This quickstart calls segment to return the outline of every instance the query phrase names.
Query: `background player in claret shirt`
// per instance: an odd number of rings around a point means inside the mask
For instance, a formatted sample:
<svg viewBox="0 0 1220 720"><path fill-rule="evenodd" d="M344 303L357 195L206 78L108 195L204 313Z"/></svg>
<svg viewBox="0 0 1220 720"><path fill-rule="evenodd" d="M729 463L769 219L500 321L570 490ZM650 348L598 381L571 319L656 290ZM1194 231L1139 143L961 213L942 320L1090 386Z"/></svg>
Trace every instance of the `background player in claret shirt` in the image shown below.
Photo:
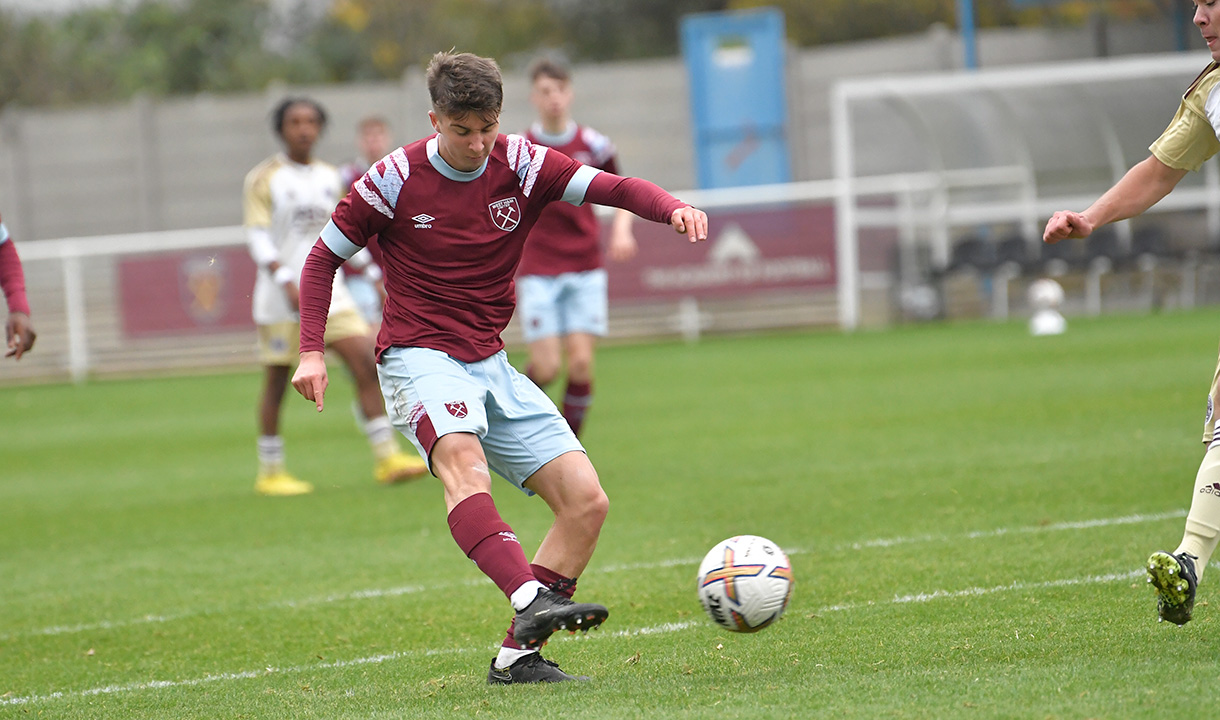
<svg viewBox="0 0 1220 720"><path fill-rule="evenodd" d="M494 61L468 54L437 53L426 72L436 134L396 150L374 166L339 205L310 254L301 277L301 360L292 384L321 411L327 378L322 346L332 280L339 265L377 234L383 252L387 300L378 343L380 383L394 424L415 444L443 485L450 529L459 547L504 592L516 612L509 634L488 672L489 683L555 682L574 679L536 651L557 629L582 630L599 625L609 614L604 606L570 600L596 545L609 502L581 445L546 394L507 363L501 335L514 310L513 279L526 236L547 203L560 200L621 206L655 222L669 223L693 242L707 238L707 216L648 182L604 173L514 135L498 133L503 94L499 69ZM540 495L556 517L531 563L491 498L491 469L527 493Z"/></svg>
<svg viewBox="0 0 1220 720"><path fill-rule="evenodd" d="M384 290L380 281L382 276L380 252L375 239L371 239L367 247L373 262L362 271L353 267L348 263L344 265L344 279L352 296L365 320L372 326L374 334L379 329L384 301ZM358 157L338 167L343 188L348 188L374 164L393 150L389 122L380 116L367 116L358 123L356 140Z"/></svg>
<svg viewBox="0 0 1220 720"><path fill-rule="evenodd" d="M567 378L561 412L577 436L593 398L594 354L597 337L607 334L607 278L600 246L601 229L591 205L576 206L557 202L544 209L526 243L516 280L518 311L523 334L528 346L527 376L544 388L558 376L562 363L561 344L567 358ZM530 68L531 98L539 117L525 136L532 144L549 146L584 164L618 175L616 152L611 140L593 129L576 124L569 115L573 97L570 74L566 66L551 58L540 58ZM627 260L635 254L636 242L631 229L633 214L621 209L614 216L606 253L614 260Z"/></svg>
<svg viewBox="0 0 1220 720"><path fill-rule="evenodd" d="M325 125L325 112L316 102L300 98L284 100L274 113L273 126L285 150L259 164L245 177L244 214L251 254L259 268L253 299L253 312L259 335L260 354L265 367L265 382L259 406L258 472L255 491L268 495L294 495L310 492L313 486L292 476L285 469L283 440L279 433L280 410L291 367L297 356L298 320L298 278L311 245L345 190L334 167L312 158L313 149ZM325 343L342 357L356 382L363 427L375 455L375 478L386 484L426 474L426 463L403 452L381 402L370 331L343 284L338 283L330 306L331 324Z"/></svg>
<svg viewBox="0 0 1220 720"><path fill-rule="evenodd" d="M1065 239L1085 237L1104 224L1139 215L1168 194L1188 172L1197 170L1220 149L1220 8L1218 4L1196 0L1194 20L1210 50L1213 60L1189 88L1168 128L1150 147L1151 155L1131 169L1084 212L1058 211L1050 218L1044 232L1044 241L1052 243ZM1191 620L1198 583L1220 539L1220 435L1216 435L1215 408L1220 398L1220 360L1207 401L1203 440L1207 449L1195 479L1194 490L1182 540L1174 552L1154 552L1146 563L1149 580L1157 591L1158 618L1182 625Z"/></svg>
<svg viewBox="0 0 1220 720"><path fill-rule="evenodd" d="M13 357L18 360L27 352L33 348L36 336L30 320L30 309L25 289L24 271L15 246L5 225L0 219L0 289L4 294L8 309L8 315L5 327L6 341L6 350L5 357Z"/></svg>

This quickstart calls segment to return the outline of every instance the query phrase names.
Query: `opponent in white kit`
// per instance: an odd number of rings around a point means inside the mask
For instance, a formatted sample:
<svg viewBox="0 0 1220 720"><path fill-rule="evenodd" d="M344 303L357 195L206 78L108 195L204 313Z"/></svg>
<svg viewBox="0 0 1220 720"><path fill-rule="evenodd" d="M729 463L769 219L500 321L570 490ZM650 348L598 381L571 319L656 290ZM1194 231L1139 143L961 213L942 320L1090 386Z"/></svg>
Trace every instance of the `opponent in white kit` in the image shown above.
<svg viewBox="0 0 1220 720"><path fill-rule="evenodd" d="M317 103L300 97L284 100L273 114L273 126L285 150L260 163L246 176L244 192L244 220L251 254L259 270L253 294L253 316L258 328L260 357L266 369L259 409L258 468L255 491L268 495L295 495L310 492L313 486L289 474L285 468L283 440L279 433L280 411L291 368L298 356L298 301L300 271L315 239L345 191L335 167L312 158L312 151L325 125L325 113ZM377 381L371 332L343 283L335 281L325 344L341 356L355 380L364 430L375 456L374 477L385 484L426 474L425 462L402 451L386 414Z"/></svg>

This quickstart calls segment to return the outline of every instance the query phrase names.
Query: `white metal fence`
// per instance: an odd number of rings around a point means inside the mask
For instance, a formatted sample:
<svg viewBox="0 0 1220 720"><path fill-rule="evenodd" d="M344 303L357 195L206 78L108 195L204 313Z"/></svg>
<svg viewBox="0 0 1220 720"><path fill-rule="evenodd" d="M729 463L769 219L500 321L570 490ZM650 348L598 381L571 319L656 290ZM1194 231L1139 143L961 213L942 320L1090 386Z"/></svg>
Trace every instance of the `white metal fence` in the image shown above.
<svg viewBox="0 0 1220 720"><path fill-rule="evenodd" d="M1202 53L1146 56L1097 61L1026 66L969 73L941 73L846 80L834 86L831 100L839 274L839 321L845 329L859 326L866 268L859 263L863 228L898 227L902 252L909 257L926 247L935 265L947 264L956 232L1019 232L1035 250L1040 243L1041 225L1056 209L1084 209L1134 164L1148 156L1147 147L1171 121L1182 93L1211 58ZM1152 213L1202 213L1205 229L1191 240L1199 248L1220 240L1220 171L1215 158L1154 208ZM1129 245L1132 233L1128 221L1118 225L1119 240ZM881 207L865 205L865 200L888 197Z"/></svg>

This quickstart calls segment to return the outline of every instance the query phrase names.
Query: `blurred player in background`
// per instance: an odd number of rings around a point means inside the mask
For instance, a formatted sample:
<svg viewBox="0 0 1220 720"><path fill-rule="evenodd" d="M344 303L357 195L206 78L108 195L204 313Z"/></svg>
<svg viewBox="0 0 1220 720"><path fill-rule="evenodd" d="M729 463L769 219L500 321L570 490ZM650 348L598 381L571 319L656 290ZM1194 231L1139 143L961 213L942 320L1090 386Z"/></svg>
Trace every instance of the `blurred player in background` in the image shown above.
<svg viewBox="0 0 1220 720"><path fill-rule="evenodd" d="M14 243L10 237L6 227L0 218L0 289L4 294L8 309L8 315L5 327L6 331L6 350L5 357L13 357L18 360L27 352L33 348L36 336L30 320L30 309L26 295L24 271Z"/></svg>
<svg viewBox="0 0 1220 720"><path fill-rule="evenodd" d="M1053 243L1065 239L1086 237L1102 225L1141 214L1167 195L1189 171L1196 171L1220 149L1220 4L1196 1L1194 20L1210 50L1214 61L1199 75L1186 92L1170 125L1150 147L1151 155L1129 170L1119 181L1083 212L1059 211L1050 218L1044 232L1044 242ZM1174 552L1154 552L1146 562L1149 581L1157 591L1158 618L1182 625L1191 620L1198 584L1220 537L1220 436L1215 433L1215 407L1220 398L1220 361L1207 402L1203 440L1207 449L1196 478L1182 541Z"/></svg>
<svg viewBox="0 0 1220 720"><path fill-rule="evenodd" d="M607 275L603 266L600 242L601 230L591 205L574 206L567 203L553 203L543 211L527 240L516 280L518 309L523 334L528 346L527 376L543 389L558 377L562 364L561 350L567 353L567 381L562 404L562 414L578 437L593 397L594 353L597 338L607 334ZM570 112L573 96L570 72L564 64L552 58L540 58L530 67L531 99L539 115L525 136L533 144L551 147L582 163L618 175L616 151L609 138L572 120ZM633 215L621 208L615 213L606 253L614 260L629 260L637 250L631 227Z"/></svg>
<svg viewBox="0 0 1220 720"><path fill-rule="evenodd" d="M265 382L259 408L258 469L255 490L264 495L295 495L310 492L313 486L290 475L285 468L284 445L279 429L282 399L297 352L300 271L312 245L344 191L335 167L312 158L312 150L325 126L326 114L318 104L302 97L283 100L274 113L273 126L285 149L256 166L246 177L244 192L244 219L251 254L259 270L253 297L253 316L258 327L260 355L265 368ZM379 482L391 483L423 475L427 468L422 459L403 453L385 411L378 386L370 330L343 283L335 283L325 344L341 356L355 380L364 429L376 458L374 475Z"/></svg>
<svg viewBox="0 0 1220 720"><path fill-rule="evenodd" d="M488 683L503 684L574 680L537 651L557 629L586 630L600 624L609 613L602 605L572 602L577 581L593 554L609 503L583 447L544 391L508 365L501 336L514 311L513 279L526 239L544 206L555 201L592 202L626 208L654 222L668 223L694 241L707 238L707 216L646 181L605 173L515 135L498 134L503 95L500 70L494 61L469 54L437 53L427 71L434 135L393 151L356 182L353 192L341 201L310 254L301 276L301 356L292 384L321 411L327 379L323 345L334 275L340 265L378 234L385 261L387 300L378 345L378 372L392 421L417 447L443 485L450 530L458 546L505 594L515 611L512 626L488 672ZM490 496L492 469L527 494L539 494L556 517L531 563Z"/></svg>
<svg viewBox="0 0 1220 720"><path fill-rule="evenodd" d="M357 127L357 141L358 157L340 166L339 170L341 181L346 193L351 187L371 166L389 153L393 148L389 123L382 116L368 116L361 120ZM382 276L380 251L374 238L367 246L373 262L362 271L354 268L348 262L344 266L344 279L353 298L375 335L380 325L385 295L381 281Z"/></svg>

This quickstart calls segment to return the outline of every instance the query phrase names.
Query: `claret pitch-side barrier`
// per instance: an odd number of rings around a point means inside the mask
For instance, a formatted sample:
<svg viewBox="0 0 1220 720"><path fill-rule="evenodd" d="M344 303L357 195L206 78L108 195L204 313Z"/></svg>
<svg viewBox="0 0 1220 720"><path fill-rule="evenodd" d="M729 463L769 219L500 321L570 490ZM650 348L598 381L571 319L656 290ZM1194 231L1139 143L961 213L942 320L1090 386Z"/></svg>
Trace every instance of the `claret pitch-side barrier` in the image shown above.
<svg viewBox="0 0 1220 720"><path fill-rule="evenodd" d="M250 315L250 295L257 272L247 253L244 229L237 226L19 242L39 339L36 350L20 362L0 366L0 381L69 378L79 381L96 374L127 374L253 366L255 331ZM611 305L610 340L668 337L698 338L701 333L834 324L833 181L698 192L681 192L677 195L709 211L714 227L709 242L692 245L667 226L636 220L639 253L627 263L607 262ZM520 331L512 323L504 337L510 345L520 344Z"/></svg>

